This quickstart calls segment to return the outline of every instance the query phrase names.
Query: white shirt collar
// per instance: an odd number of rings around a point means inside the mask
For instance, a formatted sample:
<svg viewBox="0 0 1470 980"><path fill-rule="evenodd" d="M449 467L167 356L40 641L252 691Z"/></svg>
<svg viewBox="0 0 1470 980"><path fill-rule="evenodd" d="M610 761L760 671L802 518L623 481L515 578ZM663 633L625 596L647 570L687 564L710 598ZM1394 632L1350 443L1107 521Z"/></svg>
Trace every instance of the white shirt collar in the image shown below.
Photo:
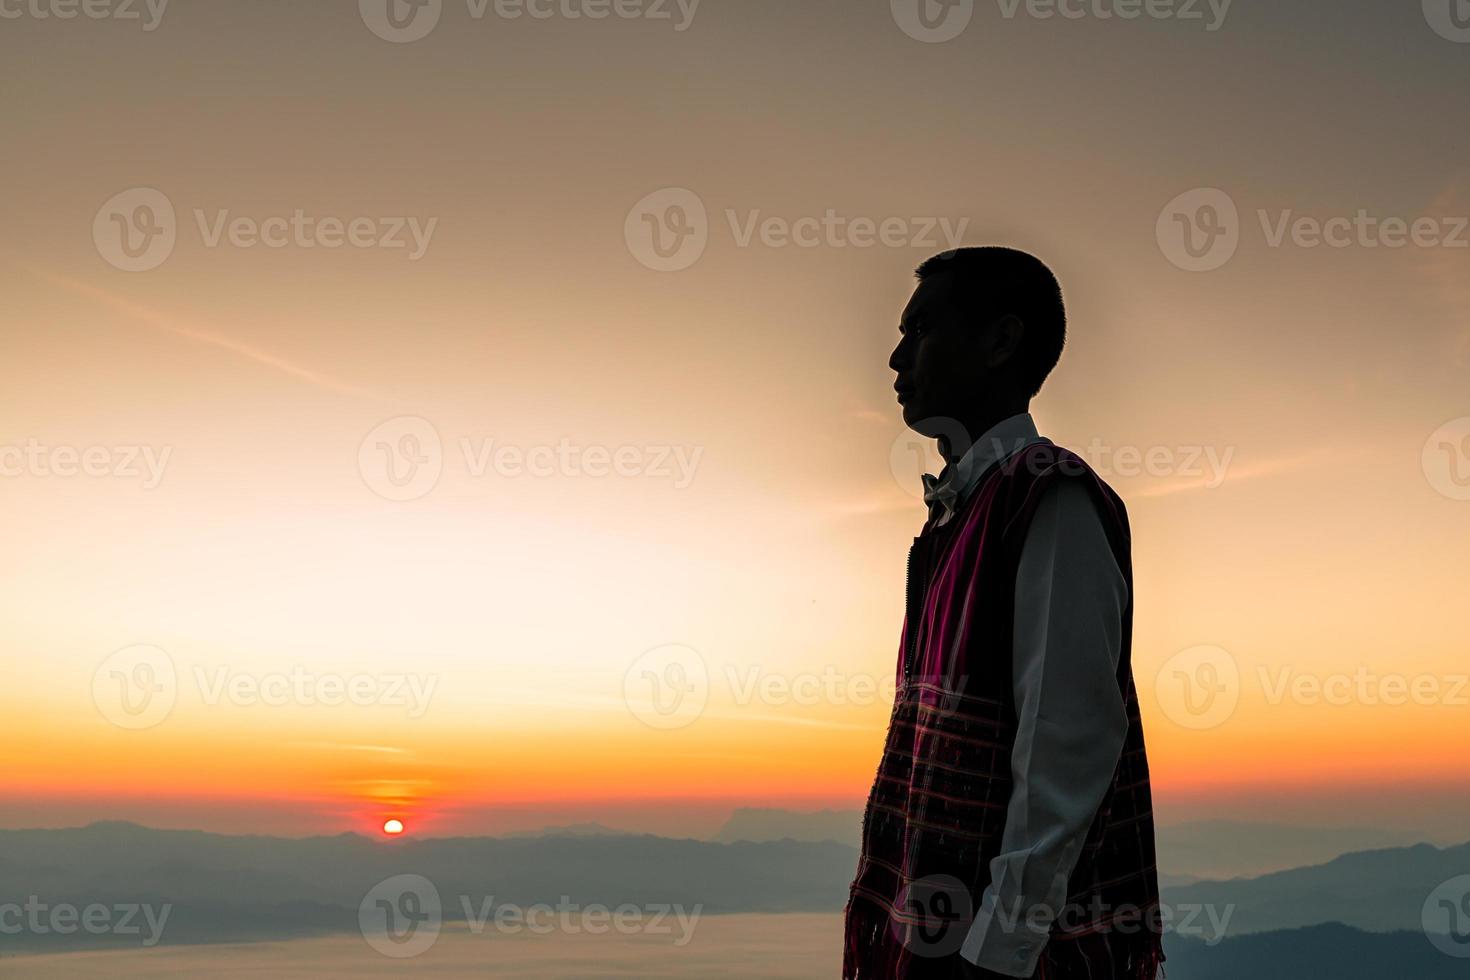
<svg viewBox="0 0 1470 980"><path fill-rule="evenodd" d="M1020 413L997 423L988 430L953 464L946 466L938 477L927 474L923 475L924 501L934 515L936 505L941 509L935 526L942 526L950 519L993 463L1008 457L1030 445L1050 442L1038 434L1030 413Z"/></svg>

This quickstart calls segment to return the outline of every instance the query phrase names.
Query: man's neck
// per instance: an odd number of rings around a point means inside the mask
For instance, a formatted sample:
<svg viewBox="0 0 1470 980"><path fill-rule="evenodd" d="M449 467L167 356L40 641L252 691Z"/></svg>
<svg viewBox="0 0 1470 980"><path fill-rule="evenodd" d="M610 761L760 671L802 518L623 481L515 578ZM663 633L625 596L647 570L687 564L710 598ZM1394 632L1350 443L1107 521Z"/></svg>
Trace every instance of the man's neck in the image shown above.
<svg viewBox="0 0 1470 980"><path fill-rule="evenodd" d="M976 412L966 418L958 420L965 434L965 445L957 445L947 436L942 434L938 437L937 446L940 455L947 465L953 465L982 437L996 425L1006 419L1029 411L1029 399L1005 405L990 407Z"/></svg>

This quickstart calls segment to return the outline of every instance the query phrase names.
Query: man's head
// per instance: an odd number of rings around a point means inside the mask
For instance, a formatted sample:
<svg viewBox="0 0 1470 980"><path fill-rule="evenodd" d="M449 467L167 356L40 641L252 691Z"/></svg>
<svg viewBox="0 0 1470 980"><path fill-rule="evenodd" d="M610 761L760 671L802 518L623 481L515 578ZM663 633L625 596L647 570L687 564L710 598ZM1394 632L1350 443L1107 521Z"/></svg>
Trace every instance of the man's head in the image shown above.
<svg viewBox="0 0 1470 980"><path fill-rule="evenodd" d="M966 424L990 423L1025 409L1061 356L1065 335L1065 308L1058 281L1044 263L1027 253L1000 247L976 247L942 253L925 261L916 271L919 283L901 317L899 342L890 359L905 423L926 435L939 435L947 418Z"/></svg>

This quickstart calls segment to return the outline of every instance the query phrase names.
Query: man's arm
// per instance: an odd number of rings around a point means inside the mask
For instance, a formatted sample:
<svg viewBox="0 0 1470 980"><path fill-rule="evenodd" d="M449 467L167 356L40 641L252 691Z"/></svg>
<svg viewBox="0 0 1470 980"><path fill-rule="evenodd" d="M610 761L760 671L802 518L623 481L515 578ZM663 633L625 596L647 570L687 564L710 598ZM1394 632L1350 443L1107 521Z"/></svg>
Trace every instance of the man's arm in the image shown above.
<svg viewBox="0 0 1470 980"><path fill-rule="evenodd" d="M1042 954L1053 918L1065 902L1068 879L1115 772L1127 731L1125 704L1116 677L1121 648L1122 617L1128 601L1127 583L1113 556L1101 518L1086 488L1074 480L1061 480L1040 502L1022 549L1015 592L1013 674L1018 731L1011 761L1013 784L999 855L990 863L991 883L977 903L975 922L962 947L962 958L984 969L1008 977L1031 977Z"/></svg>

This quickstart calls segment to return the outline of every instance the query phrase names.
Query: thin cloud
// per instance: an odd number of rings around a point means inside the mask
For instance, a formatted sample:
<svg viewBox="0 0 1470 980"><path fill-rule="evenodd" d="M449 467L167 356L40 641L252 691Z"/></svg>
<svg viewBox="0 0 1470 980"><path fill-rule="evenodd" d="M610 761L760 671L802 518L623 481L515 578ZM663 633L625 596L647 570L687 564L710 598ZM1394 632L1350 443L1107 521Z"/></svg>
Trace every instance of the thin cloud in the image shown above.
<svg viewBox="0 0 1470 980"><path fill-rule="evenodd" d="M868 731L881 730L881 725L875 724L847 723L808 718L797 716L787 716L765 713L759 714L727 709L706 709L702 715L732 720L767 723L771 723L837 730Z"/></svg>
<svg viewBox="0 0 1470 980"><path fill-rule="evenodd" d="M904 511L913 511L922 515L926 511L921 499L916 495L906 495L896 489L892 492L879 493L863 499L840 502L830 506L829 511L839 518L865 517Z"/></svg>
<svg viewBox="0 0 1470 980"><path fill-rule="evenodd" d="M1419 258L1419 268L1458 320L1459 333L1452 356L1457 367L1470 364L1470 321L1466 320L1465 311L1470 308L1470 252L1463 248L1438 247L1413 249L1413 254ZM1457 179L1445 187L1425 209L1426 216L1447 221L1463 221L1470 212L1470 194L1466 193L1464 181ZM1461 227L1459 234L1462 238L1470 233Z"/></svg>
<svg viewBox="0 0 1470 980"><path fill-rule="evenodd" d="M1217 489L1226 485L1256 480L1320 465L1327 466L1362 458L1367 452L1362 446L1349 449L1320 448L1301 454L1240 464L1227 460L1222 473L1207 473L1190 478L1162 476L1119 477L1101 466L1098 473L1106 480L1119 486L1126 498L1155 498L1193 491ZM912 512L921 516L926 512L918 494L908 495L894 486L873 493L868 497L837 502L825 508L830 518L838 520L879 516L901 512Z"/></svg>
<svg viewBox="0 0 1470 980"><path fill-rule="evenodd" d="M75 278L23 265L26 271L49 283L95 300L134 319L193 342L219 348L297 379L338 393L370 398L379 398L376 393L334 378L329 375L221 334L183 323L175 318L91 284Z"/></svg>
<svg viewBox="0 0 1470 980"><path fill-rule="evenodd" d="M319 742L306 742L290 743L289 748L321 749L333 751L358 752L394 755L413 755L409 750L397 747L373 745L339 743L323 741Z"/></svg>
<svg viewBox="0 0 1470 980"><path fill-rule="evenodd" d="M1189 491L1216 489L1224 486L1306 469L1316 465L1335 465L1365 456L1365 450L1358 448L1350 450L1322 448L1304 454L1267 460L1240 466L1228 465L1222 477L1210 475L1195 479L1162 482L1133 492L1131 496L1146 497L1161 497Z"/></svg>

